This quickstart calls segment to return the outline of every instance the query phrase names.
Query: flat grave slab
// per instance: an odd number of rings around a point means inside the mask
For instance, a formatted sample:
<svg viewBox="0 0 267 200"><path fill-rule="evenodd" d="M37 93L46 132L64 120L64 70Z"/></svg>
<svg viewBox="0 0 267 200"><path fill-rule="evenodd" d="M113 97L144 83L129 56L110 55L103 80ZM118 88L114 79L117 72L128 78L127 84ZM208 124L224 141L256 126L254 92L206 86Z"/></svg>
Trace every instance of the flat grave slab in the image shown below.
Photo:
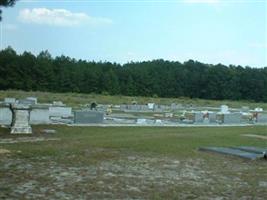
<svg viewBox="0 0 267 200"><path fill-rule="evenodd" d="M233 147L234 149L238 149L243 151L255 153L260 154L265 154L267 151L267 146L266 148L262 148L250 146L241 146L239 147Z"/></svg>
<svg viewBox="0 0 267 200"><path fill-rule="evenodd" d="M262 154L250 152L237 149L228 147L200 147L199 150L202 151L214 152L216 153L235 156L242 158L250 159L253 160L261 158L264 158L264 155Z"/></svg>

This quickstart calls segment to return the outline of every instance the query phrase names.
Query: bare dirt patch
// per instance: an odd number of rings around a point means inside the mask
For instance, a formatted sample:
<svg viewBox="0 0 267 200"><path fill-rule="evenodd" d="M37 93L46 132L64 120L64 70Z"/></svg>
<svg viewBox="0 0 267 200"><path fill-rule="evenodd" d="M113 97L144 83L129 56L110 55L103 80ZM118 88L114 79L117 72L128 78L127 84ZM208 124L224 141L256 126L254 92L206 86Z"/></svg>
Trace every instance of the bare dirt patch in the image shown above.
<svg viewBox="0 0 267 200"><path fill-rule="evenodd" d="M255 189L250 181L242 177L253 167L247 163L239 164L230 160L226 161L219 166L212 166L203 159L189 159L177 160L172 158L124 153L113 159L104 159L98 162L64 164L51 157L40 157L32 159L28 159L5 157L0 161L0 198L15 199L22 197L26 199L164 199L173 199L177 198L182 199L235 199L239 198L244 199L264 199L266 187L265 174L261 175L261 179ZM107 149L96 149L97 151L111 151ZM75 158L75 155L69 155L69 157ZM262 194L254 197L255 193ZM258 172L255 172L255 176L259 176Z"/></svg>
<svg viewBox="0 0 267 200"><path fill-rule="evenodd" d="M246 134L242 135L242 136L255 138L267 140L267 136L260 135L252 134Z"/></svg>
<svg viewBox="0 0 267 200"><path fill-rule="evenodd" d="M19 143L30 142L34 142L51 141L58 141L61 139L59 138L54 138L38 137L18 137L14 138L1 138L0 140L0 144L6 144Z"/></svg>

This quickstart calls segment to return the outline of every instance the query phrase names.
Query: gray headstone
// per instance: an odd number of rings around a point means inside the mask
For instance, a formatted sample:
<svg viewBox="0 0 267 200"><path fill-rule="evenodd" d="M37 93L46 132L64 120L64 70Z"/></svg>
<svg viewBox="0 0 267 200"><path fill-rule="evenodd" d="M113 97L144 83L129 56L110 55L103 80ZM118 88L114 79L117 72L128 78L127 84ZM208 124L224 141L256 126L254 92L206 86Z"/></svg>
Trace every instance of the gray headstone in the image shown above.
<svg viewBox="0 0 267 200"><path fill-rule="evenodd" d="M51 106L50 108L49 106L49 116L54 117L63 117L67 118L72 116L72 108L70 107L55 106Z"/></svg>
<svg viewBox="0 0 267 200"><path fill-rule="evenodd" d="M263 113L258 113L257 118L257 122L260 123L267 123L267 114Z"/></svg>
<svg viewBox="0 0 267 200"><path fill-rule="evenodd" d="M30 113L30 124L48 124L50 123L49 114L49 110L47 106L45 107L40 107L32 108L31 112Z"/></svg>
<svg viewBox="0 0 267 200"><path fill-rule="evenodd" d="M28 105L34 105L35 104L35 100L27 99L19 99L18 102L19 104Z"/></svg>
<svg viewBox="0 0 267 200"><path fill-rule="evenodd" d="M37 104L37 97L28 97L25 99L33 102L33 104Z"/></svg>
<svg viewBox="0 0 267 200"><path fill-rule="evenodd" d="M5 105L1 106L0 107L0 124L3 125L11 125L12 121L12 111L11 111L9 106Z"/></svg>
<svg viewBox="0 0 267 200"><path fill-rule="evenodd" d="M56 106L65 106L65 104L61 101L53 101L53 105Z"/></svg>
<svg viewBox="0 0 267 200"><path fill-rule="evenodd" d="M208 118L209 116L209 123L216 123L216 113L209 113Z"/></svg>
<svg viewBox="0 0 267 200"><path fill-rule="evenodd" d="M231 113L227 114L224 114L223 121L223 123L228 124L237 124L241 123L241 113Z"/></svg>
<svg viewBox="0 0 267 200"><path fill-rule="evenodd" d="M103 123L104 118L104 114L103 112L93 111L75 111L74 114L74 123L78 124L82 124L97 123Z"/></svg>
<svg viewBox="0 0 267 200"><path fill-rule="evenodd" d="M247 106L242 106L241 109L242 112L249 112L249 107Z"/></svg>
<svg viewBox="0 0 267 200"><path fill-rule="evenodd" d="M203 113L199 112L195 112L194 115L194 122L197 123L202 123L203 121Z"/></svg>
<svg viewBox="0 0 267 200"><path fill-rule="evenodd" d="M7 103L15 103L16 101L16 99L14 98L8 98L8 97L4 99L4 102Z"/></svg>

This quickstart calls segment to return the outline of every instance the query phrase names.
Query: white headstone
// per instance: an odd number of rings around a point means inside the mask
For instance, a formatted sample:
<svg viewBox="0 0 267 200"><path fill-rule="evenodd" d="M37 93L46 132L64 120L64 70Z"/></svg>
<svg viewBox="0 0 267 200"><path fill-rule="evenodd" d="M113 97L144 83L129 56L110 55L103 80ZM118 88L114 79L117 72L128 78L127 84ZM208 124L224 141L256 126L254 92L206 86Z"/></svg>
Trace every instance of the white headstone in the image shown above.
<svg viewBox="0 0 267 200"><path fill-rule="evenodd" d="M148 103L147 106L148 104L148 109L152 109L150 110L154 109L155 103Z"/></svg>
<svg viewBox="0 0 267 200"><path fill-rule="evenodd" d="M25 99L33 102L33 104L37 104L37 97L28 97Z"/></svg>
<svg viewBox="0 0 267 200"><path fill-rule="evenodd" d="M11 130L11 134L32 134L32 129L30 125L29 124L30 113L30 109L29 105L15 104L14 103L11 107L13 113L13 117Z"/></svg>
<svg viewBox="0 0 267 200"><path fill-rule="evenodd" d="M14 98L10 98L8 97L4 99L4 102L7 103L15 103L16 101L16 99Z"/></svg>
<svg viewBox="0 0 267 200"><path fill-rule="evenodd" d="M221 111L220 112L224 114L230 113L229 112L229 107L226 105L221 105Z"/></svg>

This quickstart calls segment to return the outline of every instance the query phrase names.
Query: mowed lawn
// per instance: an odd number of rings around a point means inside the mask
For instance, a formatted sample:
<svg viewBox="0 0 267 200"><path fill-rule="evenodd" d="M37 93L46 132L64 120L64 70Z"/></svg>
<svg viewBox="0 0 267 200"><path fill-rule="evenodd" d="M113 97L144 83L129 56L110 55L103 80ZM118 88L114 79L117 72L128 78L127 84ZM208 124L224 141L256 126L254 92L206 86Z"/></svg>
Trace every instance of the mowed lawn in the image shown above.
<svg viewBox="0 0 267 200"><path fill-rule="evenodd" d="M33 126L34 137L57 138L61 140L7 144L0 144L0 149L8 149L10 154L1 154L0 169L0 186L0 198L16 198L23 194L25 199L43 199L47 198L72 199L85 199L89 198L98 199L171 199L176 198L181 199L210 198L237 199L241 198L254 199L264 199L267 194L267 161L263 160L253 161L234 157L199 151L197 149L202 146L250 146L267 147L267 140L242 136L247 134L267 135L267 126L229 127L198 127L192 128L184 127L91 127L48 126ZM6 138L15 138L18 136L10 136L7 129L0 128L0 140ZM45 134L40 131L47 128L56 130L55 134ZM44 191L39 188L46 188Z"/></svg>
<svg viewBox="0 0 267 200"><path fill-rule="evenodd" d="M61 138L61 141L55 141L32 143L21 143L5 145L5 148L22 151L21 155L33 154L37 156L40 154L52 153L60 156L61 151L74 151L79 152L89 147L108 148L127 151L135 151L145 153L155 153L155 154L179 157L201 157L204 153L196 151L198 147L205 146L250 146L267 147L267 140L242 136L246 134L267 135L267 126L228 127L177 127L80 127L58 126L35 126L33 129L36 134L32 136L40 136ZM56 134L42 134L41 129L56 129ZM0 136L5 137L9 136L7 129L0 129Z"/></svg>

